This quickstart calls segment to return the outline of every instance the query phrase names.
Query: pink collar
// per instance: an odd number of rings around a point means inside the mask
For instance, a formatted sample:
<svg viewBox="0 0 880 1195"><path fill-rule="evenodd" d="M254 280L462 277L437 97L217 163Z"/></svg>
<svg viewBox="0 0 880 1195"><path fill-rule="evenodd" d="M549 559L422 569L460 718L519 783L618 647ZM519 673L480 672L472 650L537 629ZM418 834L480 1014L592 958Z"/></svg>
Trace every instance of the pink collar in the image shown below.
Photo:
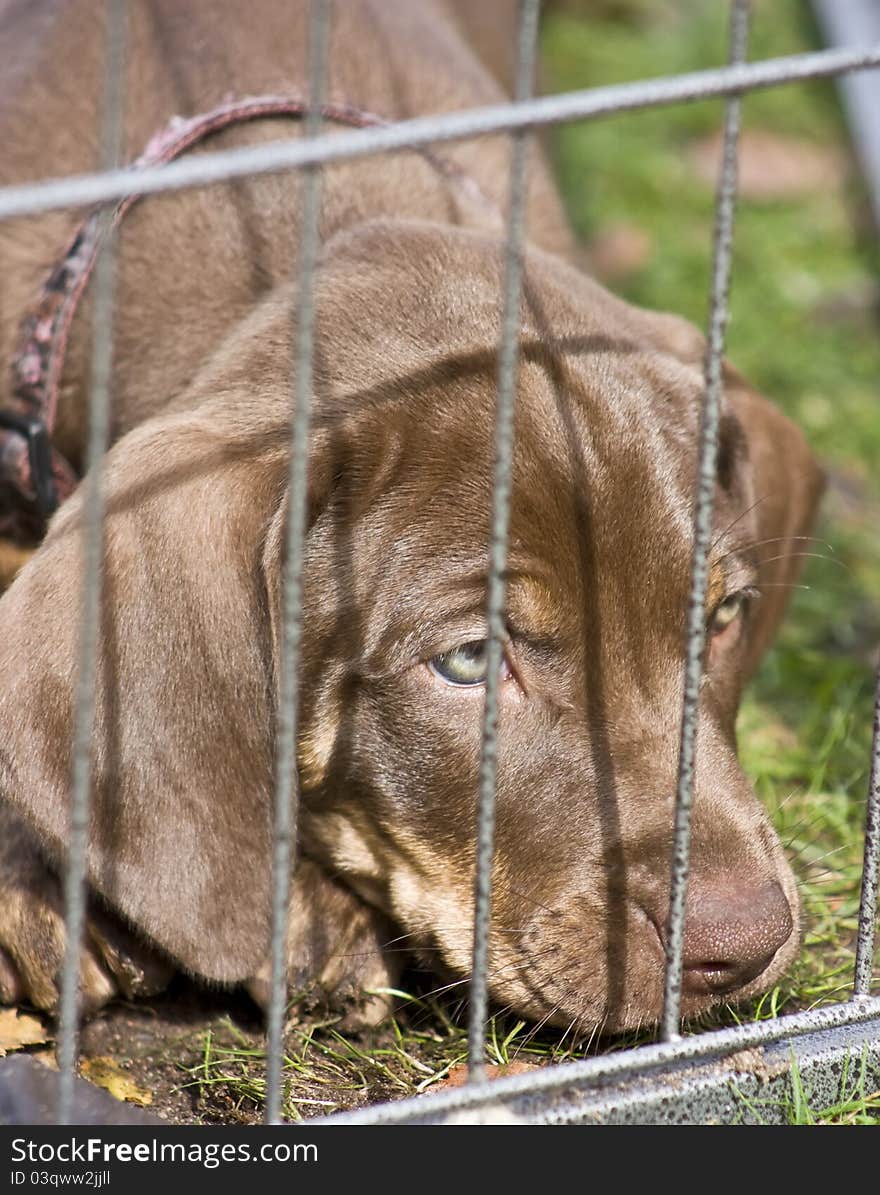
<svg viewBox="0 0 880 1195"><path fill-rule="evenodd" d="M34 309L22 321L20 346L12 361L13 379L10 404L0 411L0 536L27 543L40 540L48 518L79 482L74 468L50 443L56 420L59 393L69 337L75 314L94 267L102 242L100 209L95 209L81 222L60 261L47 276ZM173 117L165 128L156 134L132 165L135 170L169 162L203 139L233 124L270 117L304 117L309 103L296 97L270 95L227 102L209 112L190 118ZM325 120L357 127L386 125L384 118L344 104L324 104L320 113ZM424 149L419 151L445 176L469 189L471 196L491 207L475 181L446 159ZM111 224L115 228L140 195L134 193L117 203Z"/></svg>

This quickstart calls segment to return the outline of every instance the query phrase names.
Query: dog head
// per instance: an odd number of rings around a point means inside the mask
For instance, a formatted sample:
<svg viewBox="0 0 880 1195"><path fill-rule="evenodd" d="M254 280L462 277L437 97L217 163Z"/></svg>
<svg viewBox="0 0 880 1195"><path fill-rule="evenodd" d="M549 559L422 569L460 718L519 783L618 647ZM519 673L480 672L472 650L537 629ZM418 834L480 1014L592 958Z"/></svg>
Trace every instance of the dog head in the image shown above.
<svg viewBox="0 0 880 1195"><path fill-rule="evenodd" d="M622 1028L656 1020L660 1013L702 372L702 338L681 320L633 309L555 259L533 252L526 256L507 583L507 627L501 677L490 989L497 1001L557 1023ZM485 672L485 614L501 281L500 245L490 237L421 223L374 222L328 244L316 286L318 342L309 480L299 732L302 849L398 922L433 966L459 976L470 970L475 827ZM233 980L252 974L266 954L273 767L287 498L292 294L267 300L196 382L185 404L126 435L108 456L106 558L95 736L90 880L112 904L185 966L212 979ZM740 695L779 619L822 483L798 430L729 370L721 429L696 770L692 859L685 939L685 1013L770 986L797 951L798 900L792 872L736 758L735 721ZM64 844L78 602L80 503L75 496L56 517L46 543L3 600L2 791L29 815L53 853Z"/></svg>

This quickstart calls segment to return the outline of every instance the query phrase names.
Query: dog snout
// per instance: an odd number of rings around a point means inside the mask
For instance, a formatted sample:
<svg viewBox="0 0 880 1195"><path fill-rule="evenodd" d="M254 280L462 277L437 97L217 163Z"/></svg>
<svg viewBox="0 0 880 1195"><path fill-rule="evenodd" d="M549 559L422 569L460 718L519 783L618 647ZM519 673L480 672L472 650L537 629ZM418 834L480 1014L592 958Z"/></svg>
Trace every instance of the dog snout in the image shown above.
<svg viewBox="0 0 880 1195"><path fill-rule="evenodd" d="M794 926L791 908L780 884L774 880L761 882L751 881L732 874L723 874L710 879L692 881L687 899L683 951L683 993L693 996L723 995L743 988L765 971L791 936Z"/></svg>

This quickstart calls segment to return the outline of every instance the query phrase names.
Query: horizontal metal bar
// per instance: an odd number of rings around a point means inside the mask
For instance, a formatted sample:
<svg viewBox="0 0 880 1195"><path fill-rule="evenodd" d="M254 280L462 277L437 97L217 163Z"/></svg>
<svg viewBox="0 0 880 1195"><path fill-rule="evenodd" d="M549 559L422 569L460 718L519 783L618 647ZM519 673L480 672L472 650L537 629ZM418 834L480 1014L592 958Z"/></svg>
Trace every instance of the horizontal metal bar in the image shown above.
<svg viewBox="0 0 880 1195"><path fill-rule="evenodd" d="M189 157L162 166L79 175L0 189L0 219L116 200L128 195L155 193L214 183L228 179L276 172L311 164L323 164L444 142L610 115L617 113L708 99L809 79L832 76L880 65L880 45L869 48L836 49L638 82L548 96L521 103L510 103L408 120L365 130L347 131L311 140L295 139Z"/></svg>
<svg viewBox="0 0 880 1195"><path fill-rule="evenodd" d="M657 1073L600 1082L588 1088L569 1087L554 1094L526 1095L448 1116L444 1123L500 1123L608 1125L760 1125L804 1123L805 1119L848 1100L877 1091L880 1086L880 1037L875 1024L869 1023L803 1035L761 1048L746 1049L717 1062L686 1062Z"/></svg>
<svg viewBox="0 0 880 1195"><path fill-rule="evenodd" d="M451 1114L500 1104L516 1097L542 1094L548 1098L572 1088L587 1089L598 1083L612 1079L629 1079L681 1063L719 1061L741 1051L845 1026L870 1023L874 1037L880 1040L880 998L865 998L767 1021L758 1022L684 1038L678 1041L646 1045L617 1053L549 1067L538 1071L385 1104L355 1112L331 1116L320 1122L330 1124L387 1124L438 1121Z"/></svg>

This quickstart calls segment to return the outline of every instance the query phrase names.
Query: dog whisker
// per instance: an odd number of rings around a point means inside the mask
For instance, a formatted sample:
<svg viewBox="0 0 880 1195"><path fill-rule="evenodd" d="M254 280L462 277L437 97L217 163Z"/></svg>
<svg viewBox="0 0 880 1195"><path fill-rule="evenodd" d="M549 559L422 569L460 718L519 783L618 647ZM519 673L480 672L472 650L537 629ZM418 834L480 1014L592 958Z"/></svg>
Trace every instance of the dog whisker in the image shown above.
<svg viewBox="0 0 880 1195"><path fill-rule="evenodd" d="M806 584L787 582L767 582L759 581L754 587L760 592L770 588L781 588L791 590L809 591L813 588Z"/></svg>
<svg viewBox="0 0 880 1195"><path fill-rule="evenodd" d="M822 553L804 552L797 552L786 554L778 555L762 559L758 563L759 568L781 560L785 560L794 558L805 559L819 559L838 567L848 572L852 571L848 564L836 557L831 557Z"/></svg>
<svg viewBox="0 0 880 1195"><path fill-rule="evenodd" d="M813 818L805 818L793 828L790 835L784 844L793 859L810 862L807 852L821 841L824 820L821 814ZM832 849L841 850L846 849L845 843ZM812 837L808 837L809 831L819 831Z"/></svg>
<svg viewBox="0 0 880 1195"><path fill-rule="evenodd" d="M832 545L816 537L800 535L796 536L777 536L745 543L719 556L713 558L718 564L731 556L754 550L759 547L766 546L776 543L792 543L797 542L816 543L828 549L829 553L834 553L835 549Z"/></svg>
<svg viewBox="0 0 880 1195"><path fill-rule="evenodd" d="M544 951L538 952L527 959L499 967L491 968L488 976L490 983L501 976L514 972L526 970L532 967L534 961L553 953L553 949L549 948ZM435 988L424 994L422 998L427 999L470 984L472 976L468 975L462 978L451 981Z"/></svg>
<svg viewBox="0 0 880 1195"><path fill-rule="evenodd" d="M724 529L717 534L710 546L710 553L721 539L722 539L737 525L760 505L772 497L772 493L768 492L757 499L728 524Z"/></svg>

